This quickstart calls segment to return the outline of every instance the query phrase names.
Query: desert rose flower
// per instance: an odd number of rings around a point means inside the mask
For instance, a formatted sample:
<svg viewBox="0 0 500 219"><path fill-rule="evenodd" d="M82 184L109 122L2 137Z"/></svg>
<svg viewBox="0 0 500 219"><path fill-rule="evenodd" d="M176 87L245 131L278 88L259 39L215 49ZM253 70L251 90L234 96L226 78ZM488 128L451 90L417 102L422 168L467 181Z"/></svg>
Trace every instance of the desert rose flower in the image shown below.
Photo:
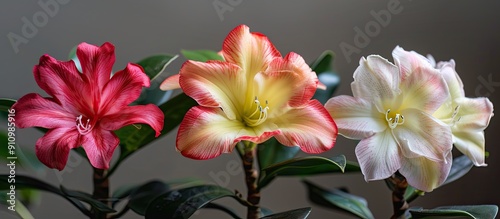
<svg viewBox="0 0 500 219"><path fill-rule="evenodd" d="M82 72L78 71L73 61L59 61L47 55L41 56L39 64L35 66L33 71L36 82L51 97L45 98L35 93L28 94L19 99L13 107L16 111L16 123L20 128L33 127L40 127L48 129L47 133L36 142L36 154L40 161L49 167L61 170L65 167L70 150L81 145L84 149L92 165L96 168L107 169L114 151L119 143L119 138L112 132L127 125L139 123L150 125L156 132L156 137L160 134L163 124L164 115L158 107L152 104L146 105L127 106L140 96L142 87L149 87L150 80L139 65L129 63L125 69L117 72L111 77L112 67L115 61L114 47L111 43L106 43L99 47L82 42L77 48L76 54L81 64Z"/></svg>
<svg viewBox="0 0 500 219"><path fill-rule="evenodd" d="M493 115L493 105L488 98L483 97L473 98L469 98L465 97L464 85L455 69L455 63L453 59L447 62L438 62L437 68L444 78L448 86L450 97L445 104L434 113L435 117L440 119L448 124L452 127L453 141L456 148L471 159L476 166L486 166L485 159L485 143L484 130L488 125L490 120ZM429 59L432 64L436 64L431 55ZM410 53L407 56L415 55Z"/></svg>
<svg viewBox="0 0 500 219"><path fill-rule="evenodd" d="M355 152L366 181L385 179L398 171L406 178L409 184L420 190L428 192L442 184L448 175L451 165L452 156L451 152L452 146L451 128L447 124L431 115L449 98L448 88L445 81L437 70L426 60L408 60L400 56L401 47L397 47L393 52L395 64L377 55L371 55L360 60L360 64L354 73L354 81L351 86L354 97L344 95L335 97L329 100L325 106L337 123L340 134L348 138L361 140L356 147ZM410 61L415 61L415 67L407 68Z"/></svg>
<svg viewBox="0 0 500 219"><path fill-rule="evenodd" d="M290 53L283 58L271 43L266 36L258 33L250 33L247 26L241 25L232 30L224 41L221 53L225 61L211 61L207 62L187 61L180 70L179 75L169 79L163 84L163 88L175 88L176 80L186 94L196 100L199 105L189 110L180 125L176 140L177 148L184 156L196 159L208 159L213 158L223 153L230 153L237 143L242 140L261 143L274 136L281 143L288 146L298 146L304 151L310 153L320 153L332 148L336 140L337 130L335 123L322 104L316 100L311 100L319 83L316 75L305 62L302 57L295 53Z"/></svg>

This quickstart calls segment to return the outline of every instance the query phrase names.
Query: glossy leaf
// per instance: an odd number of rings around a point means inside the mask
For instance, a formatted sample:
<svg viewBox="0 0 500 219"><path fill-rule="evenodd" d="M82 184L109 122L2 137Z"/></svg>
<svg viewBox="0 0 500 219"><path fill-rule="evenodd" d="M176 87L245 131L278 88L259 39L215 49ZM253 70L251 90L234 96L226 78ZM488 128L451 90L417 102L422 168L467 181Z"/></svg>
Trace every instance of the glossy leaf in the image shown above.
<svg viewBox="0 0 500 219"><path fill-rule="evenodd" d="M263 169L261 172L262 177L260 178L258 187L261 188L265 187L269 183L277 176L307 176L319 174L333 173L354 172L359 172L360 170L359 166L352 162L347 161L344 155L340 155L330 159L322 157L314 156L303 157L291 159L286 161L275 164Z"/></svg>
<svg viewBox="0 0 500 219"><path fill-rule="evenodd" d="M373 214L372 214L367 205L367 202L364 198L347 193L339 189L329 191L318 186L308 181L303 181L308 189L309 199L314 203L331 209L340 210L351 214L361 218L368 219L374 218Z"/></svg>
<svg viewBox="0 0 500 219"><path fill-rule="evenodd" d="M300 147L293 147L285 146L278 142L275 138L272 138L263 143L258 145L258 158L259 166L261 170L271 165L293 158L300 151Z"/></svg>
<svg viewBox="0 0 500 219"><path fill-rule="evenodd" d="M330 51L331 50L326 50L312 63L310 65L311 69L317 73L318 74L324 72L330 72L334 69L332 69L334 57L334 52Z"/></svg>
<svg viewBox="0 0 500 219"><path fill-rule="evenodd" d="M90 204L93 208L101 212L106 213L111 213L116 212L116 211L112 209L105 204L100 201L95 199L89 194L83 192L77 191L69 190L62 186L60 186L61 192L67 196L73 198L77 199L83 202Z"/></svg>
<svg viewBox="0 0 500 219"><path fill-rule="evenodd" d="M0 111L3 112L8 113L9 111L9 110L16 101L16 100L5 98L0 98Z"/></svg>
<svg viewBox="0 0 500 219"><path fill-rule="evenodd" d="M238 215L231 209L222 205L221 205L214 203L208 203L202 208L211 209L219 210L226 213L230 216L235 219L243 219Z"/></svg>
<svg viewBox="0 0 500 219"><path fill-rule="evenodd" d="M473 166L473 162L465 155L463 155L453 159L452 166L449 174L443 185L450 183L460 178L466 174L471 170Z"/></svg>
<svg viewBox="0 0 500 219"><path fill-rule="evenodd" d="M237 198L231 190L219 186L211 185L203 185L201 186L197 186L175 190L169 192L161 195L154 199L147 208L145 218L150 219L162 218L179 219L189 218L192 215L199 209L211 202L220 198L229 197Z"/></svg>
<svg viewBox="0 0 500 219"><path fill-rule="evenodd" d="M90 216L90 211L78 200L74 198L70 197L63 193L60 189L55 187L40 180L31 177L17 174L15 178L15 186L16 190L23 189L36 189L53 193L59 195L67 200L81 211L84 215ZM0 175L0 190L10 190L10 184L8 183L9 175Z"/></svg>
<svg viewBox="0 0 500 219"><path fill-rule="evenodd" d="M494 205L468 205L464 206L445 206L432 209L412 208L408 211L411 213L413 219L434 218L453 218L462 217L476 219L491 219L496 218L498 211L498 206Z"/></svg>
<svg viewBox="0 0 500 219"><path fill-rule="evenodd" d="M141 186L134 190L130 194L130 199L127 205L135 212L140 215L144 216L148 205L151 201L157 197L170 189L170 188L167 184L159 181L151 181Z"/></svg>
<svg viewBox="0 0 500 219"><path fill-rule="evenodd" d="M223 57L218 54L217 52L210 50L181 50L181 53L186 59L196 61L205 62L211 60L217 60L224 61Z"/></svg>
<svg viewBox="0 0 500 219"><path fill-rule="evenodd" d="M340 79L339 75L333 72L333 68L334 52L327 50L320 55L310 66L313 71L315 71L318 76L319 81L326 86L326 90L317 89L315 94L313 98L318 100L324 104L331 98L334 92L340 84Z"/></svg>
<svg viewBox="0 0 500 219"><path fill-rule="evenodd" d="M293 210L279 213L263 217L260 219L306 219L309 215L311 211L311 208L309 207L305 208L297 209Z"/></svg>

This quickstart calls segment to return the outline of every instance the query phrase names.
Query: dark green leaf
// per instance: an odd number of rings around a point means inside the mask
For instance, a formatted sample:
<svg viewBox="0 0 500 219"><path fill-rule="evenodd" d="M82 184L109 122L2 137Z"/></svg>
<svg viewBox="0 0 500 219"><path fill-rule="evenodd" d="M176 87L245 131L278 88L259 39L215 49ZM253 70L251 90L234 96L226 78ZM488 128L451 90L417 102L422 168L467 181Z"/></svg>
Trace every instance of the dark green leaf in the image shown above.
<svg viewBox="0 0 500 219"><path fill-rule="evenodd" d="M214 200L225 197L230 197L237 198L232 191L222 187L213 185L204 185L200 186L196 186L177 190L173 190L158 197L151 202L146 211L145 219L167 218L174 219L181 219L188 218L198 210Z"/></svg>
<svg viewBox="0 0 500 219"><path fill-rule="evenodd" d="M82 192L69 190L65 188L61 185L60 188L62 193L69 197L74 198L89 204L95 209L101 212L107 213L111 213L116 212L116 211L112 209L105 204L100 201L95 199L89 194Z"/></svg>
<svg viewBox="0 0 500 219"><path fill-rule="evenodd" d="M90 211L78 200L74 198L69 197L66 195L59 189L51 185L37 179L27 176L20 175L16 175L15 180L15 186L16 190L21 189L36 189L53 193L58 195L66 199L83 213L88 216L90 215ZM0 190L10 190L10 183L8 183L9 175L0 175Z"/></svg>
<svg viewBox="0 0 500 219"><path fill-rule="evenodd" d="M326 51L325 51L311 64L310 65L311 69L317 73L318 74L324 72L330 72L334 69L332 69L333 64L334 54L332 51L328 50Z"/></svg>
<svg viewBox="0 0 500 219"><path fill-rule="evenodd" d="M322 157L314 156L296 158L292 159L272 165L266 168L261 171L262 176L259 182L259 188L262 188L272 181L275 177L280 176L307 176L311 175L331 173L340 172L359 172L360 170L359 166L352 162L347 162L344 155L340 155L330 159Z"/></svg>
<svg viewBox="0 0 500 219"><path fill-rule="evenodd" d="M368 207L365 199L345 192L339 189L329 191L318 186L308 181L302 181L307 185L309 195L309 199L314 203L331 209L340 210L351 214L361 218L370 219L374 217Z"/></svg>
<svg viewBox="0 0 500 219"><path fill-rule="evenodd" d="M258 158L259 166L261 170L273 164L275 164L292 158L299 152L300 148L296 146L294 147L285 146L278 142L275 138L272 138L267 141L263 143L258 145Z"/></svg>
<svg viewBox="0 0 500 219"><path fill-rule="evenodd" d="M10 211L12 207L13 213L17 214L20 218L27 219L32 219L34 218L31 214L28 209L23 203L21 200L16 199L12 199L12 202L15 201L15 203L11 203L10 204L11 200L5 192L1 192L0 195L0 205L5 205Z"/></svg>
<svg viewBox="0 0 500 219"><path fill-rule="evenodd" d="M498 212L498 206L494 205L470 205L468 206L445 206L432 209L412 208L408 211L411 213L413 219L430 218L453 218L462 217L476 219L495 219Z"/></svg>
<svg viewBox="0 0 500 219"><path fill-rule="evenodd" d="M132 191L130 195L130 199L128 205L133 211L140 215L144 216L148 205L151 201L160 195L168 191L170 187L165 183L158 181L152 181L143 185Z"/></svg>
<svg viewBox="0 0 500 219"><path fill-rule="evenodd" d="M332 96L334 92L340 84L340 78L338 74L334 73L332 68L333 64L334 54L332 51L327 50L316 59L310 66L314 72L315 71L318 76L319 81L326 86L326 90L317 89L315 94L313 98L319 100L324 105Z"/></svg>
<svg viewBox="0 0 500 219"><path fill-rule="evenodd" d="M452 166L449 174L447 178L443 184L441 186L452 182L460 178L470 171L473 166L473 162L465 155L463 155L453 159Z"/></svg>
<svg viewBox="0 0 500 219"><path fill-rule="evenodd" d="M267 216L260 218L263 219L306 219L309 215L311 211L311 208L309 207L305 208L297 209L294 210L283 212Z"/></svg>
<svg viewBox="0 0 500 219"><path fill-rule="evenodd" d="M8 137L7 133L0 132L0 145L5 145L5 147L0 147L0 158L8 163L13 160L8 159L8 157L16 157L15 162L25 169L39 171L44 169L44 165L39 161L34 152L22 149L19 145L15 144L9 144ZM16 147L12 150L10 150L8 146ZM15 153L11 155L11 151Z"/></svg>
<svg viewBox="0 0 500 219"><path fill-rule="evenodd" d="M197 61L204 62L211 60L218 60L222 61L224 60L222 56L220 56L217 52L209 50L181 50L181 53L186 59L191 60Z"/></svg>
<svg viewBox="0 0 500 219"><path fill-rule="evenodd" d="M16 101L16 100L5 98L0 98L0 111L7 113L9 113L9 110Z"/></svg>
<svg viewBox="0 0 500 219"><path fill-rule="evenodd" d="M151 56L141 60L142 61L136 62L141 66L142 66L146 74L147 74L151 81L155 80L162 73L166 67L167 66L178 57L178 55L160 54L162 55L157 55Z"/></svg>

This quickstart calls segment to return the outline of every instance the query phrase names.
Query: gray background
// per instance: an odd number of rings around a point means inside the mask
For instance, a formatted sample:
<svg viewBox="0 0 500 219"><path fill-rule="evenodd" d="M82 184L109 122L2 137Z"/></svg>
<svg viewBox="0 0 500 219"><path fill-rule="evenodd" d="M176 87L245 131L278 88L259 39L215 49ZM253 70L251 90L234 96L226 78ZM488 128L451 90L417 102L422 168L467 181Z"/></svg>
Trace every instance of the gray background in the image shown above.
<svg viewBox="0 0 500 219"><path fill-rule="evenodd" d="M240 24L247 24L254 31L266 34L283 55L291 51L299 53L310 63L327 48L336 52L335 68L342 78L342 83L336 94L351 94L349 84L360 57L377 53L391 60L391 51L397 44L408 50L415 50L422 54L432 53L437 60L455 59L468 96L488 96L495 105L499 105L498 93L500 89L498 71L498 63L500 59L500 18L498 1L420 1L400 0L400 12L392 15L390 21L369 37L370 41L359 52L351 55L352 61L348 63L338 44L344 42L354 46L355 27L363 29L377 20L369 13L388 9L388 1L335 1L319 0L301 1L295 0L283 1L218 0L232 8L219 17L212 0L156 1L71 1L60 5L59 10L38 26L37 33L27 39L27 44L20 44L16 53L7 36L11 32L22 36L23 16L31 21L42 10L37 1L3 1L0 10L0 62L2 79L0 83L0 97L18 98L27 93L34 92L42 93L33 79L32 69L42 54L47 54L66 61L68 50L82 41L98 45L110 40L116 47L116 59L115 70L123 69L127 62L134 62L152 54L163 53L178 54L180 49L206 49L219 50L223 40L230 30ZM138 183L153 179L170 180L185 177L197 177L213 182L209 174L226 170L226 165L239 159L236 154L230 154L206 161L197 161L184 158L174 148L175 131L126 160L110 181L113 189L121 185ZM486 133L487 149L490 153L487 168L475 168L465 177L418 199L411 205L429 207L464 204L500 204L500 191L497 186L500 170L500 151L498 144L499 118L494 116ZM329 188L347 185L352 193L366 197L373 212L377 218L388 218L392 212L390 192L382 181L366 183L360 174L312 176L312 181ZM305 188L297 178L280 178L263 190L262 204L276 212L312 205L307 201ZM89 165L73 156L70 160L71 164L63 174L49 169L43 173L27 172L56 185L61 181L68 188L91 192L91 170ZM35 218L84 218L74 207L59 197L45 193L32 209ZM355 142L339 137L336 147L322 156L345 154L350 160L355 160L354 151ZM18 131L17 141L30 149L41 134L32 129ZM309 218L351 218L350 216L315 206ZM229 188L245 192L242 172L237 172L230 177ZM196 218L226 218L222 213L206 210L197 214ZM177 72L184 59L178 59L166 70L172 73ZM244 215L245 209L231 200L222 200ZM483 81L489 78L498 83L487 86ZM140 218L132 212L122 218ZM1 211L0 218L15 218Z"/></svg>

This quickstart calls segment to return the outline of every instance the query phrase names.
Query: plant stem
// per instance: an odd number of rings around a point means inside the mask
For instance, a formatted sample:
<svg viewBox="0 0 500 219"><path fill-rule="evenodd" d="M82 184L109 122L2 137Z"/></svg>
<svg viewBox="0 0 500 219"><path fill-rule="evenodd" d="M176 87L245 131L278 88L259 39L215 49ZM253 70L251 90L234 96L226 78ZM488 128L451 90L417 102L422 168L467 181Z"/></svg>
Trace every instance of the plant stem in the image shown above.
<svg viewBox="0 0 500 219"><path fill-rule="evenodd" d="M99 200L103 203L109 206L109 178L105 177L105 170L94 168L93 177L93 186L94 184L93 197L94 199ZM92 209L92 218L95 219L106 219L107 215L106 213L99 212L98 210L94 209Z"/></svg>
<svg viewBox="0 0 500 219"><path fill-rule="evenodd" d="M247 212L247 219L258 219L260 215L260 210L258 206L260 201L260 192L257 186L258 173L254 166L254 162L257 148L255 143L251 142L245 142L245 148L244 153L242 158L245 175L245 179L247 187L248 194L247 195L247 201L253 205L248 207Z"/></svg>
<svg viewBox="0 0 500 219"><path fill-rule="evenodd" d="M407 202L404 197L405 192L408 186L408 184L405 177L398 172L397 172L389 179L394 185L394 186L392 194L392 198L394 213L391 218L392 219L396 219L405 214L406 210L409 208L409 204Z"/></svg>

